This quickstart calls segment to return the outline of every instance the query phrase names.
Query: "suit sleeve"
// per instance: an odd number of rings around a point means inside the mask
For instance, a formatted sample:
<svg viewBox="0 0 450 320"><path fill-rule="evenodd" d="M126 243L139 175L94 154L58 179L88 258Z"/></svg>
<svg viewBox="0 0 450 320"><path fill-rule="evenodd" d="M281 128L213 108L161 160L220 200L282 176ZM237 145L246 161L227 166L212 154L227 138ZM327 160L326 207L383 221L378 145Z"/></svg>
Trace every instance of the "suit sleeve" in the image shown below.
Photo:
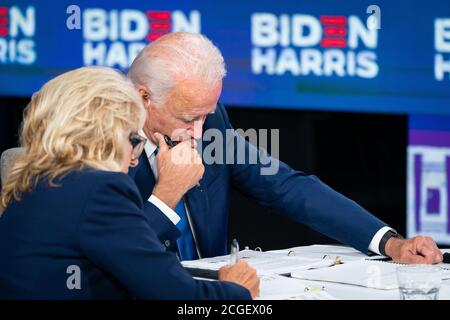
<svg viewBox="0 0 450 320"><path fill-rule="evenodd" d="M87 203L80 224L79 241L81 250L85 256L118 280L133 294L140 299L251 299L250 295L247 289L231 282L195 280L180 264L173 253L165 252L161 244L142 210L142 202L133 181L125 175L119 174L100 183Z"/></svg>
<svg viewBox="0 0 450 320"><path fill-rule="evenodd" d="M156 205L149 201L144 201L144 212L149 222L160 241L164 242L165 240L169 240L173 242L179 237L181 233L177 227L173 223Z"/></svg>
<svg viewBox="0 0 450 320"><path fill-rule="evenodd" d="M284 163L272 157L248 142L238 134L234 133L234 163L231 167L231 179L233 186L245 195L263 206L274 209L281 214L291 219L304 224L326 235L366 253L373 236L386 224L368 212L356 203L330 188L315 176L294 170ZM238 164L236 152L241 149L246 151L247 161L243 164ZM227 129L232 129L224 107L219 107ZM257 159L256 164L249 164L248 160L253 156ZM272 174L275 168L277 168L276 174Z"/></svg>

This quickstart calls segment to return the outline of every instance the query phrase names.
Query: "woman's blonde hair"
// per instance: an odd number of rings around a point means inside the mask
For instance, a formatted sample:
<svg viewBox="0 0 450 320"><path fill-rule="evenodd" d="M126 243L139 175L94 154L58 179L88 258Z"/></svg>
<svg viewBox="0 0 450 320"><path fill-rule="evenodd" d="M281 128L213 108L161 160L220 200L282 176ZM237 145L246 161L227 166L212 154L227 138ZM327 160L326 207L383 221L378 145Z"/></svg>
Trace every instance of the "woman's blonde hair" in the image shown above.
<svg viewBox="0 0 450 320"><path fill-rule="evenodd" d="M5 209L12 198L20 200L22 194L31 191L41 175L48 175L49 183L54 186L53 179L67 172L88 167L101 170L120 171L120 164L124 157L122 145L130 132L141 129L144 123L146 115L141 99L133 85L125 76L112 69L101 67L83 67L63 74L47 82L39 91L34 94L25 110L20 136L20 143L24 150L23 156L15 162L5 180L2 188L0 212Z"/></svg>

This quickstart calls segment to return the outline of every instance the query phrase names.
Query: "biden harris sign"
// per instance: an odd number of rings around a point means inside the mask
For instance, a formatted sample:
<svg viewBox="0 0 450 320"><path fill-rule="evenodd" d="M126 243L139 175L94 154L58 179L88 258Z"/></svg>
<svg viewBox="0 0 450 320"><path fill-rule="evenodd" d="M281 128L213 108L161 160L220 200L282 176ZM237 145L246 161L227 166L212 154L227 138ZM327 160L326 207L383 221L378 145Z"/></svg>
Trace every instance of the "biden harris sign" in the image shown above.
<svg viewBox="0 0 450 320"><path fill-rule="evenodd" d="M205 1L83 1L17 0L0 3L0 96L29 96L53 76L73 68L85 65L100 65L113 67L126 71L137 54L144 46L169 32L185 31L205 34L219 47L224 56L228 71L221 100L224 104L264 108L285 108L429 114L450 114L450 1L430 0L425 3L419 0L379 1L375 4L357 0L341 2L322 0L303 2L285 0L248 2L236 1L217 2Z"/></svg>

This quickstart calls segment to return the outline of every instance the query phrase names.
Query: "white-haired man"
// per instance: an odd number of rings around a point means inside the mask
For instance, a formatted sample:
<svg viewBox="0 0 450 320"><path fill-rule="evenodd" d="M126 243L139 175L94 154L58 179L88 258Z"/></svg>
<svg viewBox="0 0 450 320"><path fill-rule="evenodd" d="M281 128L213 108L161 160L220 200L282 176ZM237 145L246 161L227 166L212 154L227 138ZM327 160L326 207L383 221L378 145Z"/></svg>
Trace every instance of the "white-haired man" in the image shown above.
<svg viewBox="0 0 450 320"><path fill-rule="evenodd" d="M398 261L408 263L436 263L442 261L442 256L434 241L426 236L404 240L391 228L358 205L330 188L315 177L294 170L285 164L262 152L237 134L233 135L235 149L231 151L234 158L240 145L249 154L259 154L258 163L221 161L211 164L203 164L196 150L192 148L192 140L202 139L202 133L209 129L219 130L225 138L226 131L232 129L225 108L218 102L222 88L222 80L226 73L224 60L218 48L202 35L181 32L168 34L151 43L141 51L130 67L129 76L142 96L148 115L143 131L149 139L139 165L130 174L134 177L143 198L148 216L165 246L176 249L182 260L222 255L227 253L227 237L229 190L232 185L260 204L271 208L295 221L303 223L324 234L363 252L371 251L389 256ZM261 175L263 165L277 160L278 172L272 175ZM162 135L167 135L178 144L170 150L167 146ZM184 161L173 161L175 152L182 155ZM202 148L207 147L209 141L202 141ZM224 150L229 144L223 143Z"/></svg>

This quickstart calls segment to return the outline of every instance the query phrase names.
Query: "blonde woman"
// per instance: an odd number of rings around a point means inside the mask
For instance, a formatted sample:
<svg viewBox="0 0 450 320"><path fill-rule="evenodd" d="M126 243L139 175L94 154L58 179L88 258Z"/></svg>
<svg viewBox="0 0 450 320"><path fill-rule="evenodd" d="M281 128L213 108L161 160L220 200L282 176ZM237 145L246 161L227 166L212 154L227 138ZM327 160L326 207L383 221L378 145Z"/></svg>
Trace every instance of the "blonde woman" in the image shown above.
<svg viewBox="0 0 450 320"><path fill-rule="evenodd" d="M259 282L254 269L242 262L220 271L220 279L229 281L196 281L182 267L173 253L164 251L144 212L141 197L132 179L127 176L128 165L136 165L146 139L136 134L142 127L146 116L140 97L130 82L120 74L110 68L79 68L59 76L45 84L32 98L26 110L21 133L21 144L25 151L24 156L15 163L5 181L1 194L0 243L0 299L109 299L135 298L156 299L247 299L258 294Z"/></svg>

